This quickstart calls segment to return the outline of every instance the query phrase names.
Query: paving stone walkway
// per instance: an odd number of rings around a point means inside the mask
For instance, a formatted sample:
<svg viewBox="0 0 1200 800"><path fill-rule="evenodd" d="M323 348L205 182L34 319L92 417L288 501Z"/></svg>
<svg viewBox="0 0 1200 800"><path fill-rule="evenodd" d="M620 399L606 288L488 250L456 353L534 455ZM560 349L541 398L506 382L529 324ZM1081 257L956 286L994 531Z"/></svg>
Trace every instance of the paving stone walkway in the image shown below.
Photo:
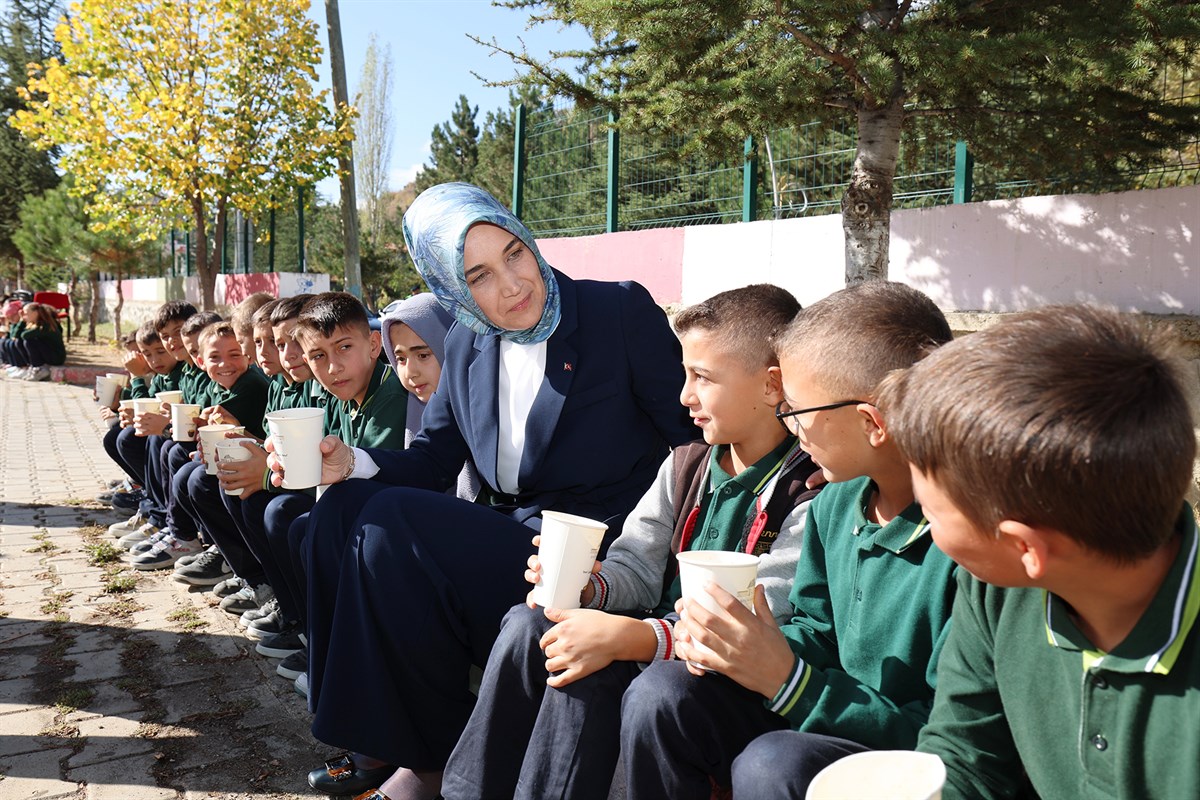
<svg viewBox="0 0 1200 800"><path fill-rule="evenodd" d="M163 573L136 573L107 553L107 526L121 518L91 500L119 472L101 448L104 429L89 390L74 385L0 380L0 800L39 798L87 798L91 800L236 800L312 797L303 775L330 752L311 738L305 702L273 671L277 662L258 657L231 617L218 610L210 592L192 592Z"/></svg>

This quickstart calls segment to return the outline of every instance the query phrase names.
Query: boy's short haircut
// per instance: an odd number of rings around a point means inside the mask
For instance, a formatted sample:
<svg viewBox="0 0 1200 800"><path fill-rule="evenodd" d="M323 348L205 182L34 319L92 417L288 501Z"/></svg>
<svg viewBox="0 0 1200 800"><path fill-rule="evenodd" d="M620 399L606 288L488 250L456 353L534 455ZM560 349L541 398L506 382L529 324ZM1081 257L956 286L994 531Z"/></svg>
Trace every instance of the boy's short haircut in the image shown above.
<svg viewBox="0 0 1200 800"><path fill-rule="evenodd" d="M290 320L298 318L307 303L316 296L312 294L300 294L286 298L281 298L271 311L270 319L271 325L277 325Z"/></svg>
<svg viewBox="0 0 1200 800"><path fill-rule="evenodd" d="M1056 530L1115 562L1130 562L1155 552L1172 534L1191 476L1196 447L1193 425L1171 336L1116 311L1084 306L1048 307L1012 316L940 349L913 368L889 378L881 388L880 402L899 447L915 467L938 483L961 512L981 531L992 532L1003 519Z"/></svg>
<svg viewBox="0 0 1200 800"><path fill-rule="evenodd" d="M199 337L199 346L206 347L213 339L221 337L231 337L237 340L237 334L231 322L225 321L220 321L204 328Z"/></svg>
<svg viewBox="0 0 1200 800"><path fill-rule="evenodd" d="M144 323L136 330L136 340L139 346L146 347L161 342L155 319Z"/></svg>
<svg viewBox="0 0 1200 800"><path fill-rule="evenodd" d="M194 314L185 321L180 331L182 335L189 336L194 336L210 325L222 321L222 317L218 313L210 311L202 311Z"/></svg>
<svg viewBox="0 0 1200 800"><path fill-rule="evenodd" d="M230 321L240 338L250 338L253 334L253 321L255 313L264 305L277 299L272 295L265 292L255 292L236 305L230 316Z"/></svg>
<svg viewBox="0 0 1200 800"><path fill-rule="evenodd" d="M127 333L122 336L122 346L126 349L137 346L137 338L138 330L136 329L128 333Z"/></svg>
<svg viewBox="0 0 1200 800"><path fill-rule="evenodd" d="M282 300L276 298L264 304L255 311L251 321L254 328L271 325L271 314L273 310Z"/></svg>
<svg viewBox="0 0 1200 800"><path fill-rule="evenodd" d="M159 307L152 321L155 329L160 331L169 324L176 321L185 321L190 317L197 313L197 309L191 304L185 301L168 301Z"/></svg>
<svg viewBox="0 0 1200 800"><path fill-rule="evenodd" d="M371 331L366 308L354 295L343 292L325 292L312 297L306 304L297 318L296 337L300 338L304 333L330 337L338 327L356 330L369 337Z"/></svg>
<svg viewBox="0 0 1200 800"><path fill-rule="evenodd" d="M769 284L755 284L723 292L679 311L672 320L676 334L681 337L691 331L699 329L715 336L724 350L744 359L748 368L757 369L777 365L773 343L775 336L790 324L802 307L791 293L780 287Z"/></svg>
<svg viewBox="0 0 1200 800"><path fill-rule="evenodd" d="M823 389L845 399L872 399L879 383L890 371L909 367L937 347L951 340L952 334L944 314L925 294L904 284L885 281L868 281L839 290L801 311L791 325L776 338L776 353L781 355L791 352L802 354L803 360Z"/></svg>

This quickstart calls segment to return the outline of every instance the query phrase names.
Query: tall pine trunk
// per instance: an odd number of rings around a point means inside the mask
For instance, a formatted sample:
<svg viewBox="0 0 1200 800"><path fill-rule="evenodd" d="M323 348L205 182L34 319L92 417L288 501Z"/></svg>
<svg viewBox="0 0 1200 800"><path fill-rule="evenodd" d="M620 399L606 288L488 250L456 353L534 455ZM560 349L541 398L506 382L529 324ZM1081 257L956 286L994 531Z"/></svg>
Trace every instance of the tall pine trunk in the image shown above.
<svg viewBox="0 0 1200 800"><path fill-rule="evenodd" d="M847 286L868 280L883 280L887 279L890 236L890 222L894 177L898 156L901 129L904 116L903 97L899 95L884 107L858 110L858 141L849 184L842 198L842 217L845 240L845 277Z"/></svg>

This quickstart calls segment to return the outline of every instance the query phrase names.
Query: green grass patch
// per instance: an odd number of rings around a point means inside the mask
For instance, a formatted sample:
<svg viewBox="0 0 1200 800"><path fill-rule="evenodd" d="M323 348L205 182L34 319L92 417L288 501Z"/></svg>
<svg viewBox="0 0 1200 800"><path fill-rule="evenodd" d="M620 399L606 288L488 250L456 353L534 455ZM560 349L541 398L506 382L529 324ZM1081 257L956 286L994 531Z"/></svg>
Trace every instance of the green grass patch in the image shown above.
<svg viewBox="0 0 1200 800"><path fill-rule="evenodd" d="M167 621L178 623L184 630L194 630L205 627L208 623L200 618L195 608L188 606L177 608L166 616Z"/></svg>
<svg viewBox="0 0 1200 800"><path fill-rule="evenodd" d="M62 612L65 605L74 596L74 592L67 591L51 593L41 607L42 613L49 615L58 615ZM57 620L64 623L67 619Z"/></svg>
<svg viewBox="0 0 1200 800"><path fill-rule="evenodd" d="M139 580L136 575L116 574L105 575L102 581L103 591L107 594L121 594L131 592L137 587Z"/></svg>
<svg viewBox="0 0 1200 800"><path fill-rule="evenodd" d="M106 541L102 541L94 544L85 544L84 549L88 556L88 561L91 566L100 566L119 562L123 553L121 549L115 546L110 542Z"/></svg>
<svg viewBox="0 0 1200 800"><path fill-rule="evenodd" d="M87 686L74 686L64 691L56 698L54 705L60 713L69 713L76 710L85 709L94 699L96 695L95 690Z"/></svg>

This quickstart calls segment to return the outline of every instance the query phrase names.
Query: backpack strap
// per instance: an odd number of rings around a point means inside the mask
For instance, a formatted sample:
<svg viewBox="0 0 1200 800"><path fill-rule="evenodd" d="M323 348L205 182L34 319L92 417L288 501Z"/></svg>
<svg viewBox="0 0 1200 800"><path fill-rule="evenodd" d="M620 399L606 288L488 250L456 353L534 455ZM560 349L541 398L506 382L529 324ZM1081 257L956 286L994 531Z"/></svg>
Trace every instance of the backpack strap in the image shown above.
<svg viewBox="0 0 1200 800"><path fill-rule="evenodd" d="M806 480L819 469L810 456L797 446L778 478L775 485L757 499L756 504L757 512L746 536L745 552L754 555L762 555L770 551L786 519L798 505L815 497L822 487L807 489ZM764 505L763 498L765 494L767 499Z"/></svg>
<svg viewBox="0 0 1200 800"><path fill-rule="evenodd" d="M663 596L668 591L678 572L677 554L686 549L693 533L699 513L700 503L708 473L707 465L711 446L701 440L677 447L673 451L673 468L675 479L672 497L675 525L670 547L670 556L664 570L663 583Z"/></svg>

